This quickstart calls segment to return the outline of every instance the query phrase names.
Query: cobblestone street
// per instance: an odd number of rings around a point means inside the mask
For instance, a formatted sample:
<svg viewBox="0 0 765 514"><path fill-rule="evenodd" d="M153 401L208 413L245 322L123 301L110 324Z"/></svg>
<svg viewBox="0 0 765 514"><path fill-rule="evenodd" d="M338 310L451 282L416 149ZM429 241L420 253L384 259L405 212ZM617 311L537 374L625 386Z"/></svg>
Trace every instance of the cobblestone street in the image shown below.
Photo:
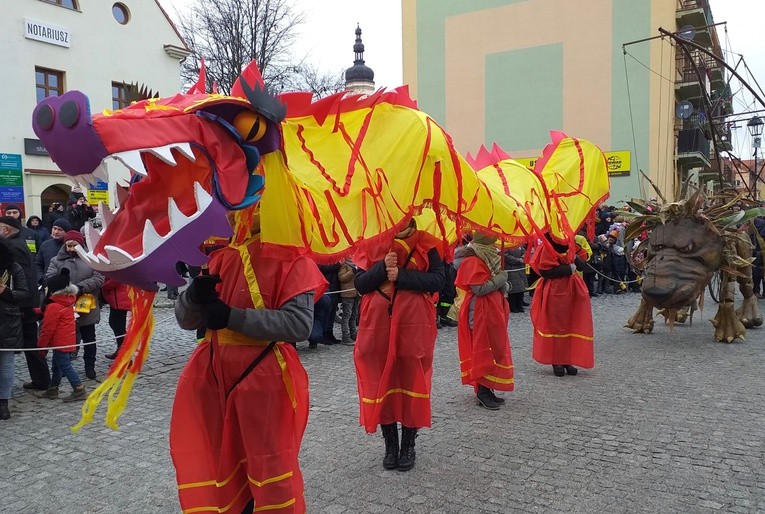
<svg viewBox="0 0 765 514"><path fill-rule="evenodd" d="M309 513L482 512L756 512L765 510L765 328L749 330L747 341L733 344L714 343L710 321L716 307L708 298L704 312L695 314L693 325L677 325L674 334L659 320L652 335L633 335L621 326L638 305L638 294L593 298L597 366L574 377L554 377L550 368L531 361L531 327L528 313L511 315L510 330L516 373L516 389L499 412L478 408L471 388L460 385L455 328L439 330L433 379L433 427L417 437L417 466L408 473L382 470L383 441L380 435L367 436L358 425L358 408L352 348L338 345L309 350L305 342L298 346L311 380L311 411L301 455ZM169 307L156 310L157 327L151 353L116 432L103 427L103 406L95 423L74 434L69 429L80 417L79 405L40 399L20 388L27 376L24 358L17 355L12 420L0 423L3 451L0 479L2 513L167 513L179 511L168 445L169 414L178 376L194 345L194 333L179 330ZM102 376L109 363L101 356L113 350L113 342L100 345L97 369ZM111 335L103 312L97 339ZM69 385L64 381L61 394L69 394ZM81 358L74 366L83 374ZM85 381L91 391L95 382Z"/></svg>

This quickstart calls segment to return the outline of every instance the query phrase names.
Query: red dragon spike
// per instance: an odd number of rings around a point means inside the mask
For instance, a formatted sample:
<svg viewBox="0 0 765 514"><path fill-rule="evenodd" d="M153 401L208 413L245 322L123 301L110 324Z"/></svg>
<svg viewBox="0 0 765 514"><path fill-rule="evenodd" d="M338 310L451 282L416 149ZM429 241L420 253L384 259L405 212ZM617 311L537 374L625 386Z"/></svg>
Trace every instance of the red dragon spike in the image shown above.
<svg viewBox="0 0 765 514"><path fill-rule="evenodd" d="M243 98L247 98L244 90L241 84L241 81L245 81L250 87L250 89L255 89L255 84L259 85L261 90L265 90L265 85L261 73L255 60L253 60L244 68L232 87L231 96Z"/></svg>
<svg viewBox="0 0 765 514"><path fill-rule="evenodd" d="M188 90L186 94L206 94L206 69L203 56L200 60L200 66L198 79L196 83Z"/></svg>

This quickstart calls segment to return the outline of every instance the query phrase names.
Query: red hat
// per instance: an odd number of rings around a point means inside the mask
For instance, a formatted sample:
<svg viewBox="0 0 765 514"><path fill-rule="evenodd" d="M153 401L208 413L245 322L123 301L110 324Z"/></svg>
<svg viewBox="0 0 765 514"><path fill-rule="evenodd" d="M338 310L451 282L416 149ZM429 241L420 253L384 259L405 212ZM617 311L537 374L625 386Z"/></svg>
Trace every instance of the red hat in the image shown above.
<svg viewBox="0 0 765 514"><path fill-rule="evenodd" d="M71 241L75 241L82 246L86 245L85 244L85 239L81 232L73 230L71 230L65 233L64 242Z"/></svg>

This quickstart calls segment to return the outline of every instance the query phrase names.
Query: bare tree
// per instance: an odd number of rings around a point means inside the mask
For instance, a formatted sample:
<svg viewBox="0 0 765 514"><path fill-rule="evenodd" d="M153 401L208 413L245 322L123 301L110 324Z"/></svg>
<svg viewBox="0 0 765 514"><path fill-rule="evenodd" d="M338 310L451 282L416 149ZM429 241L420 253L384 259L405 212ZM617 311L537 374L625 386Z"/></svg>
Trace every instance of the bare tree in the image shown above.
<svg viewBox="0 0 765 514"><path fill-rule="evenodd" d="M253 59L257 62L266 84L278 91L294 81L296 66L290 63L290 49L297 38L296 27L303 22L303 14L295 10L287 0L196 0L180 18L178 25L182 34L192 53L182 64L182 79L190 84L197 80L200 64L200 58L204 57L207 70L208 91L215 80L221 93L228 94L241 70Z"/></svg>
<svg viewBox="0 0 765 514"><path fill-rule="evenodd" d="M292 75L289 81L284 84L283 91L305 91L313 93L314 97L321 98L345 90L344 70L339 70L327 73L319 71L316 67L311 64L305 62L294 66Z"/></svg>

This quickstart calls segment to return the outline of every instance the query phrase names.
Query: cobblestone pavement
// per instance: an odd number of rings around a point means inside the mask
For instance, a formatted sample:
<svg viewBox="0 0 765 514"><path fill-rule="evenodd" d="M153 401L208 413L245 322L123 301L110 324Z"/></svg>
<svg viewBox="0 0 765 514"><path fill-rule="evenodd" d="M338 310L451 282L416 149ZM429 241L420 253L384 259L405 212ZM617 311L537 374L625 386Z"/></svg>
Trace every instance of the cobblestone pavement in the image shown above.
<svg viewBox="0 0 765 514"><path fill-rule="evenodd" d="M298 347L311 379L312 407L301 456L310 513L482 512L752 512L765 510L765 373L765 329L752 330L746 343L714 344L710 322L715 306L708 299L704 315L697 314L692 326L678 324L673 335L660 322L652 335L633 335L621 326L637 305L638 295L603 296L593 300L596 329L596 368L571 377L554 378L551 368L535 364L530 357L531 328L528 314L513 314L509 326L516 369L516 391L505 395L508 404L496 413L478 408L471 389L459 384L455 328L439 330L433 384L433 428L422 432L417 441L418 458L415 469L407 473L382 470L382 437L366 435L358 425L358 407L351 347L342 346ZM170 309L160 307L153 349L116 433L99 422L74 435L69 429L80 417L77 405L40 399L20 389L27 370L20 356L16 359L17 376L11 420L0 423L3 456L0 462L0 511L11 513L166 513L179 511L168 445L169 414L177 378L194 344L193 333L178 330ZM98 328L99 340L110 335L105 320ZM97 370L103 375L108 363L100 356ZM113 349L110 343L99 347L99 356Z"/></svg>

